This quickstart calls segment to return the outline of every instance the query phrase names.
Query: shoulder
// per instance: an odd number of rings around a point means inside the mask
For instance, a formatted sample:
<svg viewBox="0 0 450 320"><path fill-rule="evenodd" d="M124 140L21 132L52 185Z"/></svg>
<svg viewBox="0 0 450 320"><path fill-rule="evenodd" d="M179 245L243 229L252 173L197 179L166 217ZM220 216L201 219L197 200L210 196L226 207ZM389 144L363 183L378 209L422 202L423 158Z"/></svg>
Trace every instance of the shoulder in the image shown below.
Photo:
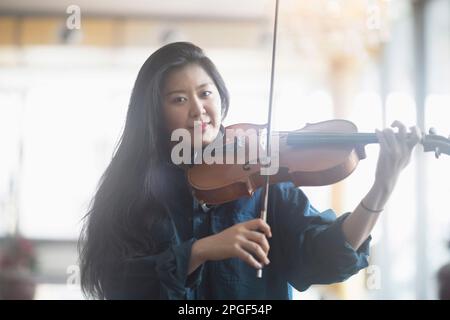
<svg viewBox="0 0 450 320"><path fill-rule="evenodd" d="M301 189L291 182L283 182L272 185L270 190L271 200L277 203L291 203L299 205L309 205L309 201L308 199Z"/></svg>

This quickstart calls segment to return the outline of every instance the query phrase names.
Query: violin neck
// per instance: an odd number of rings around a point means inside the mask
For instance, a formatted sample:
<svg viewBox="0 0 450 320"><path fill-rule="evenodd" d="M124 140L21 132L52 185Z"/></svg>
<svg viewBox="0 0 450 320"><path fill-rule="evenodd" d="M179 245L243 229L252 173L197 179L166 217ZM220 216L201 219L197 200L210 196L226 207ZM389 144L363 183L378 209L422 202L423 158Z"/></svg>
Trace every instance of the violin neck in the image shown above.
<svg viewBox="0 0 450 320"><path fill-rule="evenodd" d="M289 132L287 138L287 143L288 145L323 144L352 144L363 145L375 143L379 142L377 137L375 133L327 133L305 132Z"/></svg>

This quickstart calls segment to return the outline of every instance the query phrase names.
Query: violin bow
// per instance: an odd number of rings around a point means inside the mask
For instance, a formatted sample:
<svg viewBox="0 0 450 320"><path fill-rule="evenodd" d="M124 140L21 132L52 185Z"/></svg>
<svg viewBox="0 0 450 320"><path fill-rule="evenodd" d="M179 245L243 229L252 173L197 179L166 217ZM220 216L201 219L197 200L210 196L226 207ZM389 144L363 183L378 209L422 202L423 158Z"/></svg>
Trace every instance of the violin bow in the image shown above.
<svg viewBox="0 0 450 320"><path fill-rule="evenodd" d="M270 160L269 156L271 153L271 129L273 98L274 85L275 67L275 60L277 39L278 23L278 16L279 0L276 0L275 9L275 15L273 33L272 51L271 72L270 84L269 105L268 112L266 144L266 159L268 159L266 166L270 166ZM267 222L268 195L269 191L269 174L265 173L265 179L263 189L263 195L261 199L261 210L260 217L263 221ZM262 269L257 269L257 277L262 279Z"/></svg>

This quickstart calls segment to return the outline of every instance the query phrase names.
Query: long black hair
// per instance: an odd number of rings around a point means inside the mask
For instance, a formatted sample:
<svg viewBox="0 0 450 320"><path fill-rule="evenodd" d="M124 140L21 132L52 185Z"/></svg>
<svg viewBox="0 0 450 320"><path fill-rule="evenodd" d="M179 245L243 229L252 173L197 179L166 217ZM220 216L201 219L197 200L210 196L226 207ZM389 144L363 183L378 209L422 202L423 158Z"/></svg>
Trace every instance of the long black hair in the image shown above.
<svg viewBox="0 0 450 320"><path fill-rule="evenodd" d="M104 299L105 297L103 284L109 270L123 259L154 253L156 239L152 238L152 226L167 215L160 193L164 182L164 171L160 169L170 161L169 136L164 122L162 106L162 89L168 72L190 64L196 64L202 67L213 80L219 92L221 100L222 119L226 116L229 104L229 95L224 82L215 66L199 47L187 42L177 42L163 46L152 54L145 62L139 72L132 91L123 132L111 161L101 178L95 195L92 200L89 210L83 219L84 223L78 244L81 275L81 286L85 296Z"/></svg>

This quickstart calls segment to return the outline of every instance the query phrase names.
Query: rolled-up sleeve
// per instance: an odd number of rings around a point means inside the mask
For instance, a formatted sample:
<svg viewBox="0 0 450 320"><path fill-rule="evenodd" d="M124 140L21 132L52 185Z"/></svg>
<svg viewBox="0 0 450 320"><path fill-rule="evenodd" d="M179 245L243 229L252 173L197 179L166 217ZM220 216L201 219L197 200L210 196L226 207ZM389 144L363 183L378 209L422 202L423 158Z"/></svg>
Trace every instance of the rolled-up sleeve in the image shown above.
<svg viewBox="0 0 450 320"><path fill-rule="evenodd" d="M186 299L186 289L196 286L201 280L203 265L188 276L188 269L192 246L196 239L192 238L179 244L170 246L169 248L159 254L128 259L122 262L114 274L110 276L104 288L107 299Z"/></svg>
<svg viewBox="0 0 450 320"><path fill-rule="evenodd" d="M368 266L368 262L370 237L356 250L348 243L342 230L342 225L349 213L343 214L338 219L332 210L327 210L321 213L314 208L301 190L292 184L283 184L274 189L273 196L275 201L273 224L279 240L277 244L281 252L282 265L288 280L297 290L303 291L313 284L329 284L344 281L362 269Z"/></svg>

